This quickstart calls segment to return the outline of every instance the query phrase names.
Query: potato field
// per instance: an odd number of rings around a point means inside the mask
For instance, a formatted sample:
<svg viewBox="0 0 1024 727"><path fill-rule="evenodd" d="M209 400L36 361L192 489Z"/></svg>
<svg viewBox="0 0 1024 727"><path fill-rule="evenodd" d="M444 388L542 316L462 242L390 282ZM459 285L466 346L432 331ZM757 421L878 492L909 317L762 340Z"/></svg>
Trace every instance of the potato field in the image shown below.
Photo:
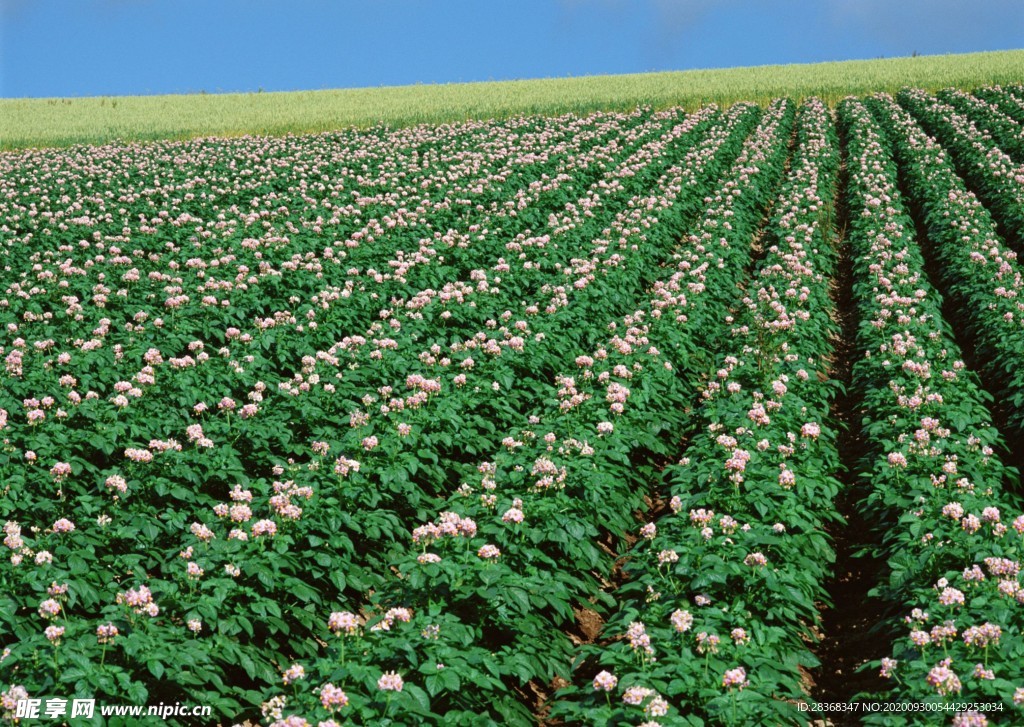
<svg viewBox="0 0 1024 727"><path fill-rule="evenodd" d="M18 699L84 696L107 702L209 704L217 725L533 725L1024 724L1024 261L1024 86L851 96L830 107L817 99L546 116L273 137L250 136L0 152L0 694L0 719L15 720ZM824 711L823 702L848 702L849 711Z"/></svg>

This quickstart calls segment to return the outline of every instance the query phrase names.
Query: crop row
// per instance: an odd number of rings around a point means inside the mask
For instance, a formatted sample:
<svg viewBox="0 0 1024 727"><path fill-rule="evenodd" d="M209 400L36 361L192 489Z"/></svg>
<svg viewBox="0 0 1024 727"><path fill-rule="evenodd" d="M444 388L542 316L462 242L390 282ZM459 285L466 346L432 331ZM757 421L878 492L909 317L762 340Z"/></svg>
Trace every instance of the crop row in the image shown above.
<svg viewBox="0 0 1024 727"><path fill-rule="evenodd" d="M1010 239L1019 246L1024 244L1024 166L1019 165L988 136L982 133L969 118L957 112L955 108L921 91L907 89L900 93L899 100L948 151L960 171L1005 228Z"/></svg>
<svg viewBox="0 0 1024 727"><path fill-rule="evenodd" d="M831 504L839 484L828 474L839 467L834 433L825 422L835 388L825 381L833 329L829 286L837 255L826 236L838 162L838 145L828 112L817 100L802 106L791 169L775 203L775 213L759 241L767 247L749 283L737 276L750 264L751 240L764 201L725 196L717 214L709 216L702 240L711 243L700 257L708 271L723 270L715 288L740 294L742 302L731 316L726 308L703 307L706 316L721 315L713 375L703 383L701 403L695 414L697 430L680 461L665 468L667 514L643 526L625 568L628 581L615 592L621 606L605 627L611 641L585 652L586 685L567 693L574 700L560 710L574 722L619 725L653 710L664 699L680 712L673 724L777 722L797 719L795 701L804 695L799 667L816 664L805 643L817 619L816 603L826 597L822 587L834 556L822 527L838 518ZM726 233L715 222L729 209L735 222Z"/></svg>
<svg viewBox="0 0 1024 727"><path fill-rule="evenodd" d="M890 100L880 96L873 105L886 127L892 129L891 139L912 199L922 211L931 251L937 261L944 288L963 312L958 322L969 334L979 355L982 371L998 388L996 393L1009 404L1008 423L1015 436L1024 436L1024 374L1019 363L1024 350L1024 274L1016 252L1008 247L999 234L992 214L979 201L956 173L949 156L937 142L927 136L908 114Z"/></svg>
<svg viewBox="0 0 1024 727"><path fill-rule="evenodd" d="M946 700L1010 705L1019 700L1021 636L1017 596L1023 518L1012 519L1013 500L1001 487L1010 474L994 452L1002 444L985 405L988 398L963 362L941 310L941 299L926 277L924 260L898 187L897 169L876 121L861 102L847 100L838 109L848 145L850 242L854 265L854 297L860 316L856 347L865 354L854 366L854 383L862 397L868 453L859 469L870 490L863 506L878 529L877 554L888 561L889 577L874 590L896 608L903 623L892 654L876 666L893 685L884 698L943 704ZM959 714L954 721L965 724L969 716Z"/></svg>
<svg viewBox="0 0 1024 727"><path fill-rule="evenodd" d="M995 87L982 87L975 90L974 95L980 99L996 105L1001 111L1018 123L1024 123L1024 98L1011 92L1011 87L993 86Z"/></svg>
<svg viewBox="0 0 1024 727"><path fill-rule="evenodd" d="M956 89L945 89L937 93L937 97L971 119L979 130L986 134L1018 164L1024 162L1024 141L1020 124L1003 112L997 104Z"/></svg>
<svg viewBox="0 0 1024 727"><path fill-rule="evenodd" d="M777 101L763 112L752 104L505 121L276 139L231 139L0 155L0 358L0 519L6 556L0 563L0 656L4 711L25 691L127 702L192 702L212 705L221 721L261 717L276 724L528 724L538 719L593 724L733 724L801 721L832 562L842 459L837 444L833 284L841 251L832 247L841 139L822 103ZM892 682L885 699L996 701L1011 712L987 717L1010 722L1023 698L1020 556L1024 527L1006 442L1024 438L1024 277L1012 248L1022 241L1019 129L1024 90L1013 87L845 101L838 112L848 153L850 230L860 357L852 372L868 453L856 466L865 483L864 517L878 528L863 544L889 565L875 591L898 616L877 627L894 637L892 656L876 666ZM991 401L971 365L1000 398Z"/></svg>
<svg viewBox="0 0 1024 727"><path fill-rule="evenodd" d="M359 430L369 424L359 412L347 413L340 432L330 433L332 419L310 405L306 389L321 393L320 400L333 400L342 385L308 370L282 398L269 387L254 385L249 400L259 404L254 412L224 404L216 416L196 409L197 424L178 427L186 430L188 444L180 452L171 439L151 442L151 446L126 450L127 455L141 462L123 462L114 473L102 472L85 492L76 492L79 473L58 471L49 475L70 491L87 512L94 497L91 488L99 484L115 497L115 506L130 503L126 518L99 528L99 537L115 532L114 543L127 543L129 532L145 555L129 558L128 567L144 575L139 579L160 596L162 606L174 614L168 619L148 619L138 625L121 623L125 638L118 640L130 667L140 653L146 656L145 668L159 679L181 645L180 633L188 637L185 625L205 619L206 627L216 629L207 647L194 643L191 668L175 678L180 688L201 687L206 690L195 694L220 699L220 709L239 710L217 692L219 662L241 664L254 680L278 681L272 665L316 650L314 639L303 635L313 628L313 605L321 603L326 592L338 590L358 594L372 587L361 575L369 571L347 560L349 555L365 563L380 563L386 543L409 532L395 515L395 505L381 507L381 491L398 490L406 501L415 490L408 474L404 483L385 476L400 469L415 478L420 469L443 461L442 480L461 477L440 447L458 450L450 435L435 444L429 435L414 430L428 429L435 422L448 426L470 447L471 430L462 426L456 410L477 409L478 437L494 431L503 418L481 415L480 409L488 399L500 401L503 396L492 391L492 384L502 385L485 363L507 350L510 358L531 339L529 330L505 330L496 353L488 349L499 344L486 329L481 340L473 336L465 341L480 349L480 371L465 353L470 352L463 344L452 351L462 372L445 386L467 387L472 396L453 396L451 404L441 412L428 404L434 388L434 374L417 376L406 372L449 364L417 357L387 368L384 354L391 351L380 332L374 347L385 370L404 371L394 388L412 390L390 407L400 411L409 405L396 430L393 420L388 426L390 434ZM293 479L245 478L238 466L244 458L246 466L252 467L255 451L265 455L272 442L289 433L290 422L300 425L313 422L330 434L324 439L312 438L313 460L298 468ZM728 123L685 157L685 168L670 175L660 184L673 199L683 190L688 195L699 195L706 166L709 177L715 170L716 149L729 139L735 149L752 119L750 109L738 107L729 115ZM193 356L176 358L166 367L159 351L147 353L151 371L139 373L154 379L166 370L199 376L190 381L177 381L166 387L170 391L200 391L214 382L208 364L219 359L205 355L201 345L189 347ZM76 577L65 605L74 612L80 597L88 607L102 602L99 592L114 586L103 579L86 579L83 572L72 572ZM629 204L618 216L600 209L596 214L606 215L609 232L614 229L625 253L637 251L626 244L632 237L646 233L652 224L641 217L642 226L633 227ZM60 552L52 573L26 573L36 593L51 576L66 576L65 562L88 564L90 552ZM116 690L112 679L122 678L121 689L141 683L126 681L134 669L121 669L120 659L106 669L111 673L95 672L93 688L105 693ZM655 167L665 168L672 158L663 145L625 168L630 172L626 182L639 175L638 186L644 182L643 169L655 161ZM338 481L357 467L356 460L336 452L327 460L330 442L344 432L363 461L361 470L343 483ZM63 679L78 680L96 655L105 653L96 643L85 656L65 647L63 653L80 663L79 669L61 669ZM226 539L219 523L201 515L189 526L196 505L200 511L223 507L225 519L231 522L232 531ZM333 363L333 353L311 357L314 362L338 367L338 372L359 371L357 362L344 355ZM370 405L365 396L387 396L364 385L360 396L358 379L348 402L362 398L364 407ZM259 372L261 362L251 353L252 359L229 360L229 365L241 370L251 365ZM259 337L235 333L233 346L258 346ZM160 403L158 383L144 379L139 382L156 403ZM38 653L37 636L29 638L14 654ZM78 637L78 646L90 638L76 623L65 638ZM272 517L252 523L253 513L270 504ZM279 455L272 467L278 477L285 474L286 459ZM314 568L299 547L317 549ZM665 224L659 239L671 240L674 235L671 225ZM599 253L610 259L620 257L605 244ZM682 129L684 133L709 115L704 112ZM156 470L144 461L157 456L163 465ZM637 197L632 210L651 209ZM281 418L268 423L265 414L276 410ZM675 213L685 219L689 206L681 204ZM500 377L509 388L514 377L507 371ZM388 450L397 447L403 452L391 460ZM267 536L273 536L273 550L266 550ZM376 358L368 355L363 367L371 366ZM41 544L31 537L28 542L37 549ZM160 554L166 553L167 568L162 564ZM498 441L480 448L496 449ZM422 351L434 359L428 345ZM226 481L230 478L240 485L233 487ZM189 492L188 483L195 485L197 491ZM486 388L473 383L486 380ZM237 561L246 561L243 572ZM603 288L603 275L596 278ZM88 535L80 531L76 539ZM184 558L174 558L180 550ZM220 480L226 485L212 486ZM138 407L131 410L138 417ZM234 694L247 694L237 689Z"/></svg>
<svg viewBox="0 0 1024 727"><path fill-rule="evenodd" d="M666 451L663 434L691 398L686 352L696 348L696 342L677 327L679 302L654 285L654 297L617 322L609 320L602 340L592 348L568 348L568 372L556 375L556 385L536 398L547 403L537 410L532 425L509 431L489 461L481 462L439 515L414 530L413 544L392 563L398 575L382 588L376 611L408 607L441 633L475 633L480 647L461 649L458 658L477 660L484 677L463 681L457 692L444 682L450 663L438 671L432 655L404 667L416 667L432 700L431 710L456 721L478 719L482 713L497 721L529 721L527 712L516 713L496 699L502 688L493 681L500 676L515 689L542 687L558 676L567 675L577 610L601 593L593 575L609 576L613 559L599 545L603 534L620 534L629 530L632 512L642 507L644 460ZM793 113L787 104L771 109L729 174L732 179L743 173L743 160L765 143L785 153L786 127ZM656 251L659 239L679 244L671 220L674 214L693 215L662 203L647 243ZM356 683L351 685L354 702L363 702L374 693L374 685ZM449 522L468 523L473 533L446 533ZM313 667L326 677L336 665L329 657ZM675 181L669 199L690 187ZM450 623L440 621L445 613L454 616ZM354 680L360 672L342 675Z"/></svg>

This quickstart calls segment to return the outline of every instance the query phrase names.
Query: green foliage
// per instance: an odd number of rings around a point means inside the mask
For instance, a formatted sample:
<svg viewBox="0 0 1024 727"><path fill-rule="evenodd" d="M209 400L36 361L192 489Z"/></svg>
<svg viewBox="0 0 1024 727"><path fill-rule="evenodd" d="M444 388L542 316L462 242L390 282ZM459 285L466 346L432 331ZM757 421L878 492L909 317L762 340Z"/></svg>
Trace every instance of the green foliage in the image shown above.
<svg viewBox="0 0 1024 727"><path fill-rule="evenodd" d="M113 140L144 141L216 135L319 133L347 127L383 124L392 127L537 114L587 113L601 109L630 109L642 104L662 108L679 105L691 109L711 103L727 106L742 100L766 104L780 95L799 99L815 96L833 105L846 96L884 90L893 92L908 84L933 90L947 86L966 88L987 84L1017 83L1024 50L811 64L555 79L298 92L135 97L65 99L0 99L0 148L11 149L32 146L64 146L79 143L106 143Z"/></svg>

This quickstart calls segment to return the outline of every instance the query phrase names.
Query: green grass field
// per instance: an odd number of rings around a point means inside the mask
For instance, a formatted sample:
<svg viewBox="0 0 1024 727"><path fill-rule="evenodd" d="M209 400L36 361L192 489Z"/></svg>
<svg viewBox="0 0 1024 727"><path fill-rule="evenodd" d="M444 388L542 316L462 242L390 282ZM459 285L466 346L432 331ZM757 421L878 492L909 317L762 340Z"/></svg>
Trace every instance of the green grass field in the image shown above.
<svg viewBox="0 0 1024 727"><path fill-rule="evenodd" d="M845 96L885 90L894 92L906 84L932 90L950 85L965 88L988 84L1024 82L1024 50L954 55L624 75L442 85L430 85L277 93L214 94L48 99L0 99L0 150L128 140L178 139L204 135L277 134L318 132L346 127L382 124L402 126L426 122L437 123L535 113L544 114L630 108L638 105L695 107L708 101L726 105L739 100L762 102L781 95L798 99L816 95L832 105Z"/></svg>

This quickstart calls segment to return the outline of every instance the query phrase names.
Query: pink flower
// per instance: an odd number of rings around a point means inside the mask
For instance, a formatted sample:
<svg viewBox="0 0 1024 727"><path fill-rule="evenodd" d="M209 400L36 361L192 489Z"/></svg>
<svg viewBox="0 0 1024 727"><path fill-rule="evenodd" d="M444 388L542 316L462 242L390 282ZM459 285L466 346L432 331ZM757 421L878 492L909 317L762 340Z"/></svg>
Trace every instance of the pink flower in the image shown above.
<svg viewBox="0 0 1024 727"><path fill-rule="evenodd" d="M740 690L749 685L744 667L737 667L729 670L724 673L722 681L722 686L730 689L737 686Z"/></svg>
<svg viewBox="0 0 1024 727"><path fill-rule="evenodd" d="M402 691L404 684L402 677L397 673L393 671L389 672L385 672L379 679L377 684L379 689L383 691L394 691L398 692Z"/></svg>
<svg viewBox="0 0 1024 727"><path fill-rule="evenodd" d="M232 501L239 502L251 502L253 498L251 491L242 489L241 486L236 484L229 494Z"/></svg>
<svg viewBox="0 0 1024 727"><path fill-rule="evenodd" d="M125 457L134 462L143 463L147 463L153 461L153 455L150 451L142 449L134 449L130 448L125 450Z"/></svg>
<svg viewBox="0 0 1024 727"><path fill-rule="evenodd" d="M40 616L46 619L56 618L61 613L61 606L59 602L53 599L46 599L39 605L38 612Z"/></svg>
<svg viewBox="0 0 1024 727"><path fill-rule="evenodd" d="M602 691L609 692L615 689L618 682L618 678L608 671L602 671L596 675L593 681L593 687L595 691Z"/></svg>
<svg viewBox="0 0 1024 727"><path fill-rule="evenodd" d="M277 525L273 520L263 519L253 524L252 529L252 535L255 537L259 537L265 535L272 537L277 534Z"/></svg>
<svg viewBox="0 0 1024 727"><path fill-rule="evenodd" d="M677 632L682 633L686 632L692 627L693 621L693 617L688 611L682 610L676 610L671 615L670 620L673 627Z"/></svg>
<svg viewBox="0 0 1024 727"><path fill-rule="evenodd" d="M324 708L333 711L337 709L348 705L349 699L343 690L330 683L322 685L319 693L321 702Z"/></svg>
<svg viewBox="0 0 1024 727"><path fill-rule="evenodd" d="M61 518L54 523L53 527L53 531L57 533L68 533L72 532L76 529L73 522L65 518Z"/></svg>
<svg viewBox="0 0 1024 727"><path fill-rule="evenodd" d="M491 560L500 557L501 553L497 547L491 544L485 544L478 549L477 554L480 558Z"/></svg>
<svg viewBox="0 0 1024 727"><path fill-rule="evenodd" d="M107 624L98 626L96 632L99 644L105 644L111 642L119 633L117 627L109 623Z"/></svg>
<svg viewBox="0 0 1024 727"><path fill-rule="evenodd" d="M52 625L45 628L45 637L55 645L58 645L65 631L65 627Z"/></svg>
<svg viewBox="0 0 1024 727"><path fill-rule="evenodd" d="M981 528L981 522L978 517L973 514L968 514L962 519L961 524L963 530L969 533L975 533Z"/></svg>
<svg viewBox="0 0 1024 727"><path fill-rule="evenodd" d="M1002 634L1001 626L987 622L979 626L971 626L964 630L962 637L965 644L969 646L985 648L991 645L998 644Z"/></svg>
<svg viewBox="0 0 1024 727"><path fill-rule="evenodd" d="M717 653L717 648L720 642L720 638L716 635L707 633L702 631L696 635L697 649L698 653L703 654L710 652L711 654Z"/></svg>
<svg viewBox="0 0 1024 727"><path fill-rule="evenodd" d="M753 567L758 567L767 565L767 559L761 552L755 552L747 555L744 560L744 564Z"/></svg>
<svg viewBox="0 0 1024 727"><path fill-rule="evenodd" d="M627 704L635 706L642 704L643 700L655 693L652 689L640 686L634 686L627 688L623 695L623 701Z"/></svg>
<svg viewBox="0 0 1024 727"><path fill-rule="evenodd" d="M252 517L252 509L246 504L242 503L238 503L227 508L227 513L233 522L241 523L248 522Z"/></svg>
<svg viewBox="0 0 1024 727"><path fill-rule="evenodd" d="M626 636L630 643L631 648L636 652L638 651L648 655L654 654L650 637L646 632L646 628L644 622L631 622L627 629Z"/></svg>
<svg viewBox="0 0 1024 727"><path fill-rule="evenodd" d="M116 601L119 605L123 604L132 609L135 614L140 615L145 614L155 618L159 613L159 607L155 604L152 594L147 586L141 586L136 590L129 590L125 592L118 593L116 597Z"/></svg>
<svg viewBox="0 0 1024 727"><path fill-rule="evenodd" d="M282 673L283 684L290 685L298 681L305 679L305 672L303 667L298 664L294 664Z"/></svg>
<svg viewBox="0 0 1024 727"><path fill-rule="evenodd" d="M906 456L901 452L892 452L888 454L887 459L890 466L899 469L906 468L908 463Z"/></svg>
<svg viewBox="0 0 1024 727"><path fill-rule="evenodd" d="M973 676L978 679L987 680L994 680L995 676L994 671L986 668L984 664L980 663L976 664L973 672Z"/></svg>
<svg viewBox="0 0 1024 727"><path fill-rule="evenodd" d="M190 532L201 541L208 542L215 537L213 532L205 525L195 521L190 527Z"/></svg>
<svg viewBox="0 0 1024 727"><path fill-rule="evenodd" d="M964 594L957 589L949 587L942 589L938 599L941 604L945 606L963 606L965 601Z"/></svg>
<svg viewBox="0 0 1024 727"><path fill-rule="evenodd" d="M715 512L712 510L706 510L702 508L698 510L690 510L690 523L694 525L706 525L710 522L715 519Z"/></svg>
<svg viewBox="0 0 1024 727"><path fill-rule="evenodd" d="M973 710L958 712L954 713L952 720L953 727L987 727L989 723L984 714Z"/></svg>
<svg viewBox="0 0 1024 727"><path fill-rule="evenodd" d="M108 489L116 491L121 494L125 494L127 491L127 482L121 475L112 475L106 479L105 484Z"/></svg>
<svg viewBox="0 0 1024 727"><path fill-rule="evenodd" d="M353 635L358 632L359 624L357 617L352 612L332 612L328 620L328 627L334 634L343 633L349 635Z"/></svg>
<svg viewBox="0 0 1024 727"><path fill-rule="evenodd" d="M958 520L963 516L964 510L961 504L957 502L949 502L942 509L942 514L947 517Z"/></svg>
<svg viewBox="0 0 1024 727"><path fill-rule="evenodd" d="M259 412L259 407L255 404L250 403L243 405L239 411L239 417L242 419L247 419L253 417Z"/></svg>
<svg viewBox="0 0 1024 727"><path fill-rule="evenodd" d="M962 687L960 679L949 667L951 663L951 659L944 659L931 669L926 679L927 683L935 688L939 695L944 696L954 693L959 693Z"/></svg>
<svg viewBox="0 0 1024 727"><path fill-rule="evenodd" d="M931 638L928 632L921 630L912 630L909 636L910 640L919 648L925 647L931 642Z"/></svg>
<svg viewBox="0 0 1024 727"><path fill-rule="evenodd" d="M336 461L333 469L334 473L339 475L342 477L347 477L350 472L359 472L360 468L360 463L354 460L348 459L342 456Z"/></svg>
<svg viewBox="0 0 1024 727"><path fill-rule="evenodd" d="M660 696L656 696L645 706L644 710L645 714L654 717L664 716L668 712L669 706L666 700Z"/></svg>
<svg viewBox="0 0 1024 727"><path fill-rule="evenodd" d="M29 698L29 692L22 686L13 684L7 692L0 693L0 707L13 714L17 708L18 702ZM5 714L4 717L9 716Z"/></svg>

